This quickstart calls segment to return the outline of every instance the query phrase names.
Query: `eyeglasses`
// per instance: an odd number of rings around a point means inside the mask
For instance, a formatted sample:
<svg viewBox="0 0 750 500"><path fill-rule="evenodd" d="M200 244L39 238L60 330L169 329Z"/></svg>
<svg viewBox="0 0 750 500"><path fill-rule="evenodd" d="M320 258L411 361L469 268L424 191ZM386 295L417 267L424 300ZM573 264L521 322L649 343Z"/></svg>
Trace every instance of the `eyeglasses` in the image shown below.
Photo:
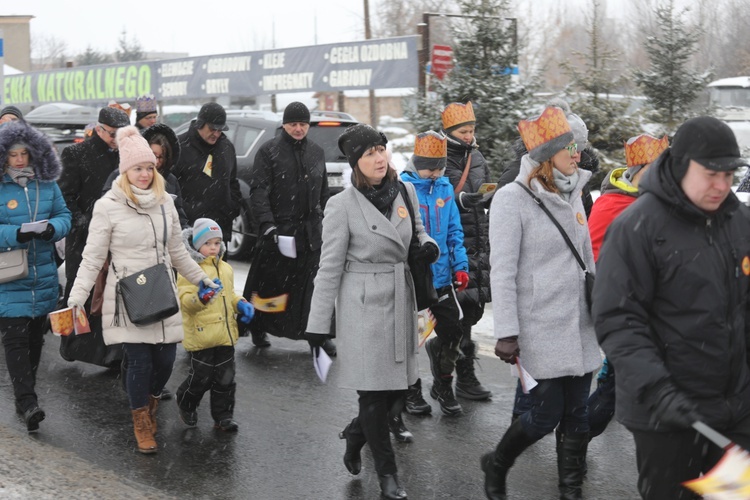
<svg viewBox="0 0 750 500"><path fill-rule="evenodd" d="M101 131L107 133L113 140L116 136L117 131L116 129L111 131L103 127L105 126L99 125L99 127Z"/></svg>
<svg viewBox="0 0 750 500"><path fill-rule="evenodd" d="M576 143L572 143L565 147L569 153L570 156L572 157L576 155L578 151L578 147Z"/></svg>

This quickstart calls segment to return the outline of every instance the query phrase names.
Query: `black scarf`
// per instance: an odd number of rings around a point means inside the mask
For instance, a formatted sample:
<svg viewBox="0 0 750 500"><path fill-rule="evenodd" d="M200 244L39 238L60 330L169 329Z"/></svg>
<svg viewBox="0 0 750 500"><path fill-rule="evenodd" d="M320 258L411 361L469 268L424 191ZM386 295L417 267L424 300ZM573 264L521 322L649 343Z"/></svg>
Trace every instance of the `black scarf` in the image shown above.
<svg viewBox="0 0 750 500"><path fill-rule="evenodd" d="M388 179L387 177L378 185L372 186L365 186L357 188L376 208L388 218L389 212L392 204L399 192L398 179Z"/></svg>

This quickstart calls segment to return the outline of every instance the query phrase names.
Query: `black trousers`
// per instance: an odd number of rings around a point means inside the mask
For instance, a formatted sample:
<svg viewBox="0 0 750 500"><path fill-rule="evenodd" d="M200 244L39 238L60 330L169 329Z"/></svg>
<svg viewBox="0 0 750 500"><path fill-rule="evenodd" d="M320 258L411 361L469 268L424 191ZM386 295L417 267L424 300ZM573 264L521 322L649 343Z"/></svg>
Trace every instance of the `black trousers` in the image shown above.
<svg viewBox="0 0 750 500"><path fill-rule="evenodd" d="M709 471L724 454L724 450L712 443L692 429L673 432L660 432L642 431L630 429L634 437L638 472L638 488L643 500L658 500L667 499L674 500L697 499L702 498L680 484L685 481L698 478L700 474ZM733 442L746 450L750 449L750 415L727 428L715 428Z"/></svg>
<svg viewBox="0 0 750 500"><path fill-rule="evenodd" d="M5 353L7 368L13 384L15 400L19 410L25 411L38 402L35 391L36 373L39 365L44 341L43 337L46 321L46 316L36 318L0 318L0 332Z"/></svg>
<svg viewBox="0 0 750 500"><path fill-rule="evenodd" d="M464 326L459 318L461 313L453 286L448 286L437 289L439 301L429 308L436 320L435 331L440 347L439 367L436 367L441 375L450 376L455 369L455 362L459 355L459 346L464 335Z"/></svg>
<svg viewBox="0 0 750 500"><path fill-rule="evenodd" d="M359 396L359 413L357 418L353 420L350 429L353 436L364 435L372 453L376 471L378 475L388 475L397 473L395 455L391 443L388 422L388 415L400 414L405 404L405 390L398 391L357 391Z"/></svg>
<svg viewBox="0 0 750 500"><path fill-rule="evenodd" d="M179 407L185 411L196 411L204 394L210 390L210 403L211 415L216 422L233 417L236 387L235 378L234 346L218 346L202 350L189 352L189 359L190 367L188 376L177 390L176 396Z"/></svg>

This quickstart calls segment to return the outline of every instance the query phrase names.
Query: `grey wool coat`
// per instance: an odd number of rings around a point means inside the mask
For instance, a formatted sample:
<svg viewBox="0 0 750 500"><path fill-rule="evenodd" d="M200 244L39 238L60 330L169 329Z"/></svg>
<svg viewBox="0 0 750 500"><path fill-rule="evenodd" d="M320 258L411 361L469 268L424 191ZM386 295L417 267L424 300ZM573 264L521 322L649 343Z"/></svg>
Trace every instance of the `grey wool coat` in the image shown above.
<svg viewBox="0 0 750 500"><path fill-rule="evenodd" d="M556 226L523 188L510 182L495 195L490 211L490 253L494 327L494 336L498 339L517 335L522 366L536 379L548 379L566 376L581 376L597 369L602 361L595 335L592 318L586 303L583 271ZM587 223L580 192L591 176L590 172L580 169L578 181L568 203L559 194L546 191L536 179L529 186L528 177L534 166L527 154L522 160L517 180L530 187L563 227L589 270L594 270L594 261Z"/></svg>
<svg viewBox="0 0 750 500"><path fill-rule="evenodd" d="M171 196L166 193L160 202L148 208L137 205L126 196L116 180L111 189L95 203L88 236L82 258L82 262L70 294L70 300L82 305L86 301L109 252L111 253L111 264L108 271L102 307L103 339L106 345L122 343L143 343L152 344L181 342L183 338L182 316L180 312L154 324L143 326L136 326L130 322L122 304L116 308L116 285L118 278L127 276L164 261L169 269L174 268L189 281L195 285L208 276L188 253L182 239L182 232L178 215ZM167 224L167 241L164 243L164 220L160 207L164 205ZM173 279L173 290L177 297L177 289ZM115 310L119 311L119 318L115 319ZM166 256L163 258L163 250L166 243Z"/></svg>
<svg viewBox="0 0 750 500"><path fill-rule="evenodd" d="M392 205L390 221L354 187L350 187L328 200L323 221L323 241L320 265L315 281L307 331L313 333L329 333L335 304L337 345L342 387L367 391L402 390L415 383L418 377L417 315L413 284L407 261L409 244L412 234L412 226L404 200L399 192ZM420 218L416 193L412 185L407 183L406 188L411 200L420 245L434 241L425 232Z"/></svg>

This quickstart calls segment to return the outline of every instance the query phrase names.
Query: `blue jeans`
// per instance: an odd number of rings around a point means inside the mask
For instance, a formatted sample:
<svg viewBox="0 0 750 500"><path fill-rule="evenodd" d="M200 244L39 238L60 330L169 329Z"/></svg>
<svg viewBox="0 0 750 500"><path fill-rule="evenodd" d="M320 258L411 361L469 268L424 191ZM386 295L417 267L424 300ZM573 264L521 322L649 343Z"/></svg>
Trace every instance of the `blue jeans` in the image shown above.
<svg viewBox="0 0 750 500"><path fill-rule="evenodd" d="M131 409L137 409L148 405L149 395L159 396L171 375L176 355L176 344L144 344L124 343L123 347L127 358L127 377L125 381L125 386L128 396Z"/></svg>
<svg viewBox="0 0 750 500"><path fill-rule="evenodd" d="M580 434L589 432L588 408L587 403L592 377L592 372L580 377L568 376L551 379L537 380L538 384L527 396L530 408L520 416L523 429L530 438L540 439L550 433L560 424L560 432L567 434Z"/></svg>

